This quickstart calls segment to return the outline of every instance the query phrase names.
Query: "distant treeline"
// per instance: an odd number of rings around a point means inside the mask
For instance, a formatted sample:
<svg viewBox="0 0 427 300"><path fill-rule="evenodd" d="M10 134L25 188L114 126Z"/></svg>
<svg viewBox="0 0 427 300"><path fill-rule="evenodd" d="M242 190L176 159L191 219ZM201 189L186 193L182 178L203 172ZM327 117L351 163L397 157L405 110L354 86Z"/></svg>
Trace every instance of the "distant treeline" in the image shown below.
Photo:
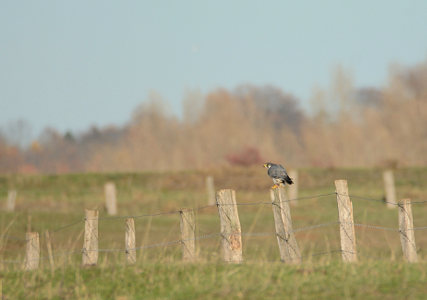
<svg viewBox="0 0 427 300"><path fill-rule="evenodd" d="M182 118L168 112L168 105L153 93L149 99L136 109L130 121L122 127L91 128L80 134L68 133L64 135L53 129L46 129L41 136L27 147L19 147L8 132L0 132L0 173L31 173L40 172L55 173L93 171L127 171L193 169L229 165L249 165L269 161L277 161L289 166L310 166L331 167L342 166L427 165L427 62L408 68L396 66L391 68L388 83L382 88L354 88L350 76L341 68L337 68L333 75L330 88L314 90L309 113L299 107L298 99L273 86L242 86L233 90L219 89L205 95L191 91L184 97Z"/></svg>

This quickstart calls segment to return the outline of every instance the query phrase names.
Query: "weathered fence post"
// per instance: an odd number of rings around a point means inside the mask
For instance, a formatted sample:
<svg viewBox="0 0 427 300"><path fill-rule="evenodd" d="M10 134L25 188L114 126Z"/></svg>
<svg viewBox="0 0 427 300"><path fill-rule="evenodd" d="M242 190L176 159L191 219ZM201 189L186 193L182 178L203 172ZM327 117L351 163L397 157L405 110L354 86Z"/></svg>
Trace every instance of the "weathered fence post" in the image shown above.
<svg viewBox="0 0 427 300"><path fill-rule="evenodd" d="M52 272L54 269L54 261L53 256L52 245L50 235L48 230L46 230L45 233L46 245L48 253L49 261L51 269Z"/></svg>
<svg viewBox="0 0 427 300"><path fill-rule="evenodd" d="M182 209L180 212L180 224L182 244L183 256L183 261L193 261L196 259L195 242L195 224L194 211L189 209Z"/></svg>
<svg viewBox="0 0 427 300"><path fill-rule="evenodd" d="M208 199L208 205L215 205L216 202L215 195L214 180L212 176L208 176L207 178L206 176L206 187Z"/></svg>
<svg viewBox="0 0 427 300"><path fill-rule="evenodd" d="M413 217L412 212L411 203L410 199L403 199L399 204L399 213L398 211L399 219L399 227L400 237L402 248L403 253L406 260L411 263L419 261L417 256L415 239L413 227Z"/></svg>
<svg viewBox="0 0 427 300"><path fill-rule="evenodd" d="M396 194L394 180L393 171L391 170L387 170L383 172L383 176L385 191L386 199L388 208L395 208L397 205Z"/></svg>
<svg viewBox="0 0 427 300"><path fill-rule="evenodd" d="M98 210L90 210L86 209L85 214L85 223L84 242L82 251L83 253L82 258L82 262L83 266L93 266L97 264L98 256Z"/></svg>
<svg viewBox="0 0 427 300"><path fill-rule="evenodd" d="M278 187L280 188L271 189L270 193L272 204L276 233L277 240L278 242L281 260L287 263L296 264L301 262L301 257L300 252L293 230L290 208L289 203L286 198L286 193L284 187Z"/></svg>
<svg viewBox="0 0 427 300"><path fill-rule="evenodd" d="M28 271L29 270L34 270L38 268L39 264L40 256L40 252L39 233L37 232L27 232L26 235L26 256L24 265L24 269Z"/></svg>
<svg viewBox="0 0 427 300"><path fill-rule="evenodd" d="M136 247L135 234L135 230L134 219L132 218L127 218L126 221L125 243L126 253L127 263L132 264L136 263Z"/></svg>
<svg viewBox="0 0 427 300"><path fill-rule="evenodd" d="M15 190L9 190L8 193L6 208L6 211L13 212L15 209L15 205L16 201L17 191Z"/></svg>
<svg viewBox="0 0 427 300"><path fill-rule="evenodd" d="M116 191L116 187L114 183L112 182L107 182L104 186L106 206L107 212L110 215L116 215L117 213L117 208Z"/></svg>
<svg viewBox="0 0 427 300"><path fill-rule="evenodd" d="M237 263L241 263L243 259L242 256L242 246L241 229L235 197L235 191L230 189L224 189L217 192L216 199L220 218L222 242L222 252L223 258L226 262Z"/></svg>
<svg viewBox="0 0 427 300"><path fill-rule="evenodd" d="M291 200L297 199L298 197L298 171L295 169L291 169L288 174L291 179L292 179L294 183L292 185L288 185L288 198ZM291 205L298 205L298 201L293 201L292 200Z"/></svg>
<svg viewBox="0 0 427 300"><path fill-rule="evenodd" d="M339 218L340 226L340 234L342 257L344 262L356 262L357 260L356 240L353 217L353 207L348 192L348 186L346 180L335 180L335 184L337 196L337 201Z"/></svg>

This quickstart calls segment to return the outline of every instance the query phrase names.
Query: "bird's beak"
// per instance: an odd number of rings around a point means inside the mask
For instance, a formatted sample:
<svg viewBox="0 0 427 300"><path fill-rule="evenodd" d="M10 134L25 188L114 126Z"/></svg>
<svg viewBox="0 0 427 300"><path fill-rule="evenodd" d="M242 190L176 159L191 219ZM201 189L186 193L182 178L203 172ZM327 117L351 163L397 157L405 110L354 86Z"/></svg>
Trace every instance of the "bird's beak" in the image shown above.
<svg viewBox="0 0 427 300"><path fill-rule="evenodd" d="M264 168L267 168L267 164L263 164Z"/></svg>

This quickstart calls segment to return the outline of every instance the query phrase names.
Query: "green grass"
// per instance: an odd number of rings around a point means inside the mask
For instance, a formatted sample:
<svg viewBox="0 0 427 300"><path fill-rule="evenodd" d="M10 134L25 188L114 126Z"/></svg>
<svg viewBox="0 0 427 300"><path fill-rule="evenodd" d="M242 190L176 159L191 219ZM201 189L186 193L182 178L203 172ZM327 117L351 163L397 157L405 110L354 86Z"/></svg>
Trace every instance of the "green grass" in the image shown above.
<svg viewBox="0 0 427 300"><path fill-rule="evenodd" d="M34 272L22 272L20 263L0 263L5 299L112 299L122 296L126 299L162 299L221 298L238 299L302 298L313 299L349 298L372 299L382 297L386 299L425 298L427 236L423 230L415 232L420 263L411 265L403 263L399 235L395 232L356 227L359 262L354 265L344 265L338 252L322 255L312 255L340 249L338 224L297 233L296 237L304 259L302 266L290 266L280 263L271 205L238 206L243 233L271 232L271 235L243 238L244 263L239 266L221 263L219 237L197 241L199 260L198 264L185 264L181 262L181 249L179 244L166 247L145 249L137 252L138 261L135 266L126 266L124 252L99 253L99 267L86 269L81 267L81 255L83 222L61 229L65 225L84 219L84 208L100 209L99 244L100 249L124 248L124 219L105 219L103 186L106 181L115 181L118 192L118 209L120 215L140 215L177 210L183 207L199 207L207 205L207 197L203 186L206 174L214 174L216 188L235 188L238 203L269 202L269 187L271 183L262 168L184 172L126 174L76 174L56 176L0 176L0 199L6 199L8 190L13 188L18 191L16 213L0 212L0 260L7 261L22 261L25 253L25 234L30 216L32 230L42 233L48 229L52 235L56 266L52 274L47 261L42 259L40 269ZM350 194L379 199L383 197L382 172L378 169L308 169L299 171L300 197L310 196L334 192L334 179L348 179ZM137 246L179 240L179 214L135 218ZM335 195L302 200L292 207L293 227L299 228L338 220ZM354 222L397 228L397 210L387 209L383 203L353 198ZM423 168L398 169L395 173L398 198L408 197L415 201L427 200L427 169ZM219 220L216 206L197 211L197 235L219 233ZM414 226L427 226L427 204L413 205ZM45 235L41 235L42 257L46 257ZM76 250L74 254L60 255L65 251Z"/></svg>
<svg viewBox="0 0 427 300"><path fill-rule="evenodd" d="M4 294L10 296L6 299L121 299L184 299L216 299L220 298L233 299L351 299L424 299L427 292L427 265L423 263L410 265L396 262L374 261L352 265L345 265L339 262L320 262L306 263L300 266L288 266L280 263L264 262L251 262L240 265L228 265L221 263L208 263L188 264L164 261L165 262L139 263L135 266L101 266L94 268L65 267L57 269L53 274L48 270L32 272L9 272L3 280Z"/></svg>

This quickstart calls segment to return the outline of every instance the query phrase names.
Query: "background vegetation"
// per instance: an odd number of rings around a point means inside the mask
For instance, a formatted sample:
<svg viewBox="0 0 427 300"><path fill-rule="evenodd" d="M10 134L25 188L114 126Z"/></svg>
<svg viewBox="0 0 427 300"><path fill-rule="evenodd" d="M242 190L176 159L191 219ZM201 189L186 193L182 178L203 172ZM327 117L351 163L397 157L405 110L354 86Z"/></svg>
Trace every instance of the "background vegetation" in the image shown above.
<svg viewBox="0 0 427 300"><path fill-rule="evenodd" d="M241 86L233 90L219 89L204 95L193 91L188 93L183 101L183 113L181 118L168 112L168 105L154 92L145 103L136 109L129 123L121 127L92 128L78 134L70 132L62 134L53 129L47 129L40 137L27 147L19 141L27 129L24 121L0 133L0 173L48 173L120 171L200 169L208 167L226 165L249 165L259 163L263 160L280 161L287 166L308 166L327 167L350 166L414 166L427 164L427 73L427 61L412 67L391 67L388 85L378 88L353 86L351 76L340 67L333 73L330 87L326 89L315 88L310 108L304 111L299 105L299 99L273 86Z"/></svg>

